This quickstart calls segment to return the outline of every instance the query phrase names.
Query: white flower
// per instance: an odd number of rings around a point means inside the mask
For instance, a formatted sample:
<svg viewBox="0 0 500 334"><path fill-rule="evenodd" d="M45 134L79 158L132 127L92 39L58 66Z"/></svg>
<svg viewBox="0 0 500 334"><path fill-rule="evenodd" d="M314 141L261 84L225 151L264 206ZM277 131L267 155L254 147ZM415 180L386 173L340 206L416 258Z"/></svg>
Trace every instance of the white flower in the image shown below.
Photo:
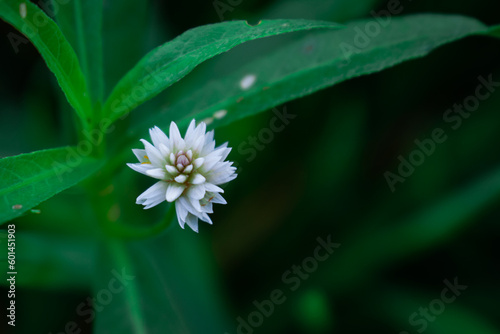
<svg viewBox="0 0 500 334"><path fill-rule="evenodd" d="M224 192L218 185L228 182L236 178L236 168L232 166L232 162L224 161L231 150L227 147L227 143L215 148L214 134L213 130L206 134L206 124L202 122L196 127L194 119L192 120L183 139L176 124L171 122L169 137L156 126L149 130L153 144L141 138L146 149L133 149L133 152L138 159L140 163L128 163L129 167L138 172L160 180L148 189L138 197L136 203L144 205L144 209L148 209L157 205L164 201L175 202L175 207L179 223L183 229L186 222L192 230L198 232L198 218L212 225L209 213L213 213L212 207L213 203L227 204L220 194Z"/></svg>

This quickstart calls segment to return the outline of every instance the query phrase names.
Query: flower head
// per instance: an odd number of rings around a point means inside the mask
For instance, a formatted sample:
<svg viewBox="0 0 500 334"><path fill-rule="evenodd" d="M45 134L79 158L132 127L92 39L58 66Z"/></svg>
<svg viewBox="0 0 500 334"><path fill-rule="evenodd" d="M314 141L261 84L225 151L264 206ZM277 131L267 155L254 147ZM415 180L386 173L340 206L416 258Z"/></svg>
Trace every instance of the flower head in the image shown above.
<svg viewBox="0 0 500 334"><path fill-rule="evenodd" d="M138 172L160 180L137 198L136 203L144 205L144 209L148 209L157 205L164 201L175 202L175 207L179 224L183 229L186 222L190 228L198 233L198 218L212 225L209 213L213 213L212 207L213 203L227 204L220 194L224 192L219 186L236 178L236 168L232 166L232 162L224 161L231 150L226 143L216 148L213 130L206 134L206 124L202 122L197 127L194 120L192 120L183 139L176 124L171 122L169 136L156 126L149 130L153 144L141 138L146 149L132 149L140 163L127 163L129 167Z"/></svg>

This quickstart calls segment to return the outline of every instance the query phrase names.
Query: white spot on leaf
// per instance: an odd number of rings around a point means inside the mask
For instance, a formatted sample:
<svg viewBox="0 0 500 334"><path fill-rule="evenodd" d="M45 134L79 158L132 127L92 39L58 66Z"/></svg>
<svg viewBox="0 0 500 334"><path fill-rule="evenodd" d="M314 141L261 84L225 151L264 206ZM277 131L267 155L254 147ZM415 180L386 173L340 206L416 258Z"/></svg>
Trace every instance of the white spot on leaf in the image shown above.
<svg viewBox="0 0 500 334"><path fill-rule="evenodd" d="M257 78L256 75L252 74L247 74L240 82L240 86L242 90L247 90L251 88L254 84Z"/></svg>
<svg viewBox="0 0 500 334"><path fill-rule="evenodd" d="M24 2L19 5L19 11L20 15L23 19L26 18L27 14L27 10L26 3L25 4Z"/></svg>
<svg viewBox="0 0 500 334"><path fill-rule="evenodd" d="M213 117L210 117L206 118L200 121L203 122L207 125L211 124L214 120L214 118Z"/></svg>
<svg viewBox="0 0 500 334"><path fill-rule="evenodd" d="M228 110L220 110L215 112L214 111L213 117L216 119L222 119L225 115L226 117L227 111Z"/></svg>

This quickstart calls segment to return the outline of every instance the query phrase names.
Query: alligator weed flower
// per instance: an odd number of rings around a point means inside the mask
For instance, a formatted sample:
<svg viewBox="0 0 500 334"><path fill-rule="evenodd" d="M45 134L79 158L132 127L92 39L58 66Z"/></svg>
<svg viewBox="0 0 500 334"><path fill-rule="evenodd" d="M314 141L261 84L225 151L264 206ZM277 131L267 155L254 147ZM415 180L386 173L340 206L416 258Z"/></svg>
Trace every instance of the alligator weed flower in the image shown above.
<svg viewBox="0 0 500 334"><path fill-rule="evenodd" d="M144 209L148 209L157 205L164 201L174 202L179 225L183 228L186 223L193 231L198 232L198 218L212 225L209 213L213 213L212 207L213 203L227 204L220 194L224 192L218 185L226 183L236 178L235 168L232 162L224 161L231 150L226 143L216 148L214 138L214 131L206 132L206 124L202 122L196 127L194 118L188 127L184 140L181 136L178 127L173 121L170 125L169 137L156 126L149 130L153 145L142 138L145 149L132 149L140 163L127 163L129 167L138 172L159 180L137 198L136 204L144 205Z"/></svg>

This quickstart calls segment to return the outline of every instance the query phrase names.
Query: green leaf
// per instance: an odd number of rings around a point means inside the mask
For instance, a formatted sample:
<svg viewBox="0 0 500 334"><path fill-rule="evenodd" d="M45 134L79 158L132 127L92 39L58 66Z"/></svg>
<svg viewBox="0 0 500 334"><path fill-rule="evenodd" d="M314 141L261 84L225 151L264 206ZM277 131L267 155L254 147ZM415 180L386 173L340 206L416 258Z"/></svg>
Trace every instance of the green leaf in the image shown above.
<svg viewBox="0 0 500 334"><path fill-rule="evenodd" d="M94 268L95 243L93 239L72 236L22 231L16 229L15 236L16 267L18 274L16 281L16 286L21 287L62 289L67 288L88 289L93 276ZM0 248L7 249L7 236L0 234ZM7 252L0 252L0 262L4 268L3 263L7 262ZM5 270L0 275L0 285L7 285Z"/></svg>
<svg viewBox="0 0 500 334"><path fill-rule="evenodd" d="M159 238L127 243L119 241L110 241L100 253L99 275L95 285L94 294L109 286L109 282L118 276L124 278L115 284L116 292L113 296L113 301L97 314L94 331L100 333L144 334L149 333L224 333L224 331L234 332L230 325L222 304L223 299L214 281L213 268L213 260L208 256L210 244L204 244L197 234L176 227Z"/></svg>
<svg viewBox="0 0 500 334"><path fill-rule="evenodd" d="M79 153L79 148L71 147L44 150L0 159L0 224L17 217L42 202L83 180L99 169L102 163L95 159Z"/></svg>
<svg viewBox="0 0 500 334"><path fill-rule="evenodd" d="M88 92L87 91L85 79L82 73L76 54L54 21L47 16L39 7L29 1L13 0L2 0L0 3L0 17L25 35L34 45L38 50L45 61L49 69L54 73L61 88L65 94L68 101L84 124L88 123L87 118L91 113L91 106ZM14 34L8 36L13 46L20 37Z"/></svg>
<svg viewBox="0 0 500 334"><path fill-rule="evenodd" d="M244 42L261 38L290 32L320 28L332 28L337 29L341 27L337 24L328 22L300 20L272 20L260 22L257 26L251 26L243 21L235 21L203 26L192 29L148 53L138 64L123 77L112 92L104 106L104 115L109 117L113 121L128 113L136 107L155 96L193 70L199 64Z"/></svg>
<svg viewBox="0 0 500 334"><path fill-rule="evenodd" d="M93 103L102 102L104 85L103 76L103 55L102 36L101 32L102 28L102 0L72 0L64 4L58 4L55 11L57 23L61 30L76 52L81 65L82 71L87 80L89 94Z"/></svg>
<svg viewBox="0 0 500 334"><path fill-rule="evenodd" d="M373 37L367 37L368 41L362 47L358 31L364 31L366 25L377 21L371 19L353 22L341 30L315 32L296 41L276 52L258 59L225 77L219 78L214 73L213 80L199 85L203 88L180 97L164 110L157 112L136 127L141 133L154 124L164 128L173 120L184 122L193 118L212 120L215 127L228 124L242 118L250 116L291 100L308 95L318 90L358 76L374 73L412 59L425 56L438 47L476 33L486 31L486 26L474 19L461 16L429 14L392 18L390 24L381 28L380 33ZM241 80L250 73L256 77L255 83L250 89L244 90L240 87ZM215 117L220 110L228 111L222 119ZM412 78L402 78L403 82L410 82ZM357 51L351 54L346 50Z"/></svg>

